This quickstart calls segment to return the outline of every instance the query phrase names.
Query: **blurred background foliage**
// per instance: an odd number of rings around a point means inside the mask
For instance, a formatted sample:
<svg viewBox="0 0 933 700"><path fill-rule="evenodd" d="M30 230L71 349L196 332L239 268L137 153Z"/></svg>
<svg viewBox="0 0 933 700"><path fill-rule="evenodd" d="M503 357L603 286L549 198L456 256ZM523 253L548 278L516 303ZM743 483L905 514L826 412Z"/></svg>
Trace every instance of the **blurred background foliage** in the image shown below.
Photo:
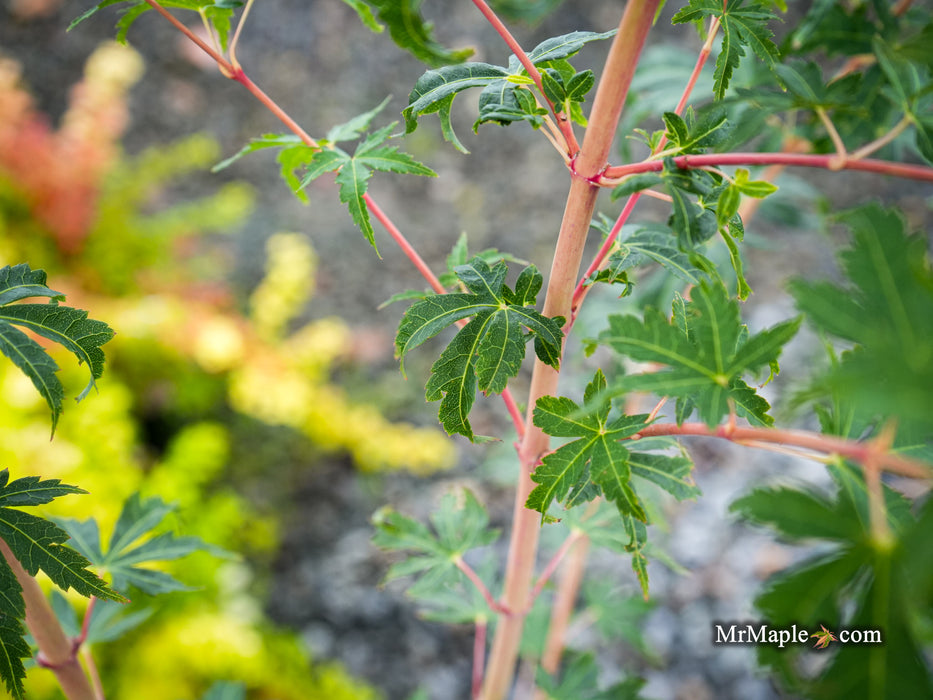
<svg viewBox="0 0 933 700"><path fill-rule="evenodd" d="M0 58L0 265L24 262L48 272L51 286L116 329L117 337L106 347L107 367L98 393L66 413L53 440L49 440L48 410L27 379L8 363L0 363L0 463L15 475L37 474L79 485L92 495L58 500L48 514L97 519L104 534L110 530L126 498L137 491L178 504L174 528L231 552L229 559L200 553L174 566L176 577L197 590L134 603L155 606L150 619L121 639L118 651L106 646L93 650L112 696L137 700L199 697L217 679L240 679L256 698L371 698L377 694L333 665L308 665L307 654L295 636L275 629L264 617L252 562L270 561L282 530L277 512L238 484L289 478L288 445L299 444L307 461L343 454L361 471L408 470L422 474L452 467L457 455L440 431L387 420L371 392L357 400L334 377L357 362L359 341L348 324L332 316L302 322L315 291L316 256L305 236L282 232L268 238L265 278L247 299L230 284L232 261L223 237L250 215L254 195L248 184L227 182L205 197L185 192L185 175L207 169L221 158L213 139L201 134L146 149L131 159L121 152L120 140L128 121L127 92L144 71L141 57L131 49L107 43L92 55L57 128L35 107L14 60ZM61 696L50 673L31 673L27 692L37 700ZM65 387L80 385L79 369L63 359ZM268 439L270 428L292 435L277 449Z"/></svg>

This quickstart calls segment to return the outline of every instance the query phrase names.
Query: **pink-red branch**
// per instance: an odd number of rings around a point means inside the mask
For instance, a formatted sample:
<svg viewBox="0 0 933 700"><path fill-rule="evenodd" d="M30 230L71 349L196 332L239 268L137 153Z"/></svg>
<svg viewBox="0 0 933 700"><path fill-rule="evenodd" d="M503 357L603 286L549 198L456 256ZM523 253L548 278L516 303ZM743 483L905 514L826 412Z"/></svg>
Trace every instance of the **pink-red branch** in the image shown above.
<svg viewBox="0 0 933 700"><path fill-rule="evenodd" d="M691 155L677 156L672 159L678 168L685 169L737 165L780 165L826 169L831 170L836 169L862 171L924 181L933 182L933 168L927 166L906 164L874 159L849 159L841 164L837 155L816 155L812 154L739 152L735 153ZM662 171L664 164L661 160L650 160L621 166L611 166L604 171L602 185L611 186L619 183L613 181L633 174Z"/></svg>
<svg viewBox="0 0 933 700"><path fill-rule="evenodd" d="M570 326L565 331L566 335L575 321L579 308L592 285L587 283L590 277L598 271L610 253L622 228L627 221L642 193L636 192L629 197L609 234L592 262L577 285L572 298Z"/></svg>
<svg viewBox="0 0 933 700"><path fill-rule="evenodd" d="M453 560L458 569L465 574L481 594L491 610L499 614L508 616L512 613L508 608L496 601L488 589L485 584L472 567L469 566L462 558L458 556Z"/></svg>
<svg viewBox="0 0 933 700"><path fill-rule="evenodd" d="M633 439L656 436L697 436L721 438L738 443L750 442L773 443L791 445L824 454L835 454L862 464L871 464L890 472L913 478L928 479L933 477L933 466L917 460L890 452L886 441L855 441L833 436L803 431L756 427L741 427L731 423L711 428L703 423L685 423L681 425L671 424L653 424L642 429Z"/></svg>

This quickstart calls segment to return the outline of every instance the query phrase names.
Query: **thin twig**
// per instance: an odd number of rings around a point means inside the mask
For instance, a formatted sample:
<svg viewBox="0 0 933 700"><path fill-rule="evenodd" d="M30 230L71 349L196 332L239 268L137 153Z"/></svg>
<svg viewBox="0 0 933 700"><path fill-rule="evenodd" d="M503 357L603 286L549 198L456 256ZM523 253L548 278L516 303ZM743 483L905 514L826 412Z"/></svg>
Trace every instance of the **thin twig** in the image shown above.
<svg viewBox="0 0 933 700"><path fill-rule="evenodd" d="M817 115L823 124L830 137L836 151L836 157L831 161L830 170L838 170L844 167L849 157L847 150L836 128L825 109L819 106L815 110Z"/></svg>
<svg viewBox="0 0 933 700"><path fill-rule="evenodd" d="M239 20L233 38L230 43L229 52L230 61L234 68L239 70L241 67L236 57L236 50L241 34L254 0L248 0Z"/></svg>
<svg viewBox="0 0 933 700"><path fill-rule="evenodd" d="M769 165L778 164L790 166L831 169L836 155L819 155L815 154L737 152L731 153L675 156L672 160L679 169L699 168L709 166L753 165ZM933 182L933 167L900 163L889 161L870 159L848 159L841 169L869 172L923 181ZM664 163L660 161L647 160L642 162L626 165L608 167L604 173L605 186L614 186L612 179L639 173L662 171Z"/></svg>
<svg viewBox="0 0 933 700"><path fill-rule="evenodd" d="M860 148L850 155L851 159L856 160L861 159L879 150L899 136L905 129L913 123L913 118L909 115L905 115L893 128L879 138Z"/></svg>
<svg viewBox="0 0 933 700"><path fill-rule="evenodd" d="M459 570L464 573L482 595L490 610L499 614L508 616L512 613L508 608L497 602L485 584L472 567L470 567L459 555L452 560Z"/></svg>

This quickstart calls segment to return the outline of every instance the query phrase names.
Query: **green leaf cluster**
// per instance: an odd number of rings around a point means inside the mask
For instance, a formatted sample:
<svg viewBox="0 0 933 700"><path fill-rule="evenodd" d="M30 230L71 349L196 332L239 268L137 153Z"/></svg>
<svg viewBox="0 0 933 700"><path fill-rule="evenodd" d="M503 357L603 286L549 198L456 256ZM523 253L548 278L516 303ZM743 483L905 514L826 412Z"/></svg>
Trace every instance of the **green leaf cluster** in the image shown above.
<svg viewBox="0 0 933 700"><path fill-rule="evenodd" d="M18 510L22 507L44 505L63 495L87 493L77 487L61 483L58 479L42 479L32 476L10 481L8 469L0 470L0 538L29 575L36 575L40 569L58 586L66 591L72 588L83 596L122 602L124 598L88 569L91 563L77 551L65 544L70 536L52 521ZM23 623L26 612L21 587L8 563L0 557L0 675L11 695L18 700L24 697L22 681L25 675L22 659L31 656L29 645L24 641L25 630Z"/></svg>
<svg viewBox="0 0 933 700"><path fill-rule="evenodd" d="M525 356L525 345L533 336L537 358L554 367L558 367L561 350L563 318L547 318L532 307L544 280L535 266L526 267L518 277L513 291L504 282L508 267L503 261L490 266L479 256L454 269L466 292L429 296L411 306L401 320L396 337L396 354L404 366L404 358L409 352L451 325L470 317L434 364L426 388L426 398L430 401L440 400L439 420L449 434L458 433L474 440L474 433L467 417L475 399L476 389L489 393L501 393L511 378L517 375Z"/></svg>
<svg viewBox="0 0 933 700"><path fill-rule="evenodd" d="M898 212L870 204L838 215L837 219L853 231L852 247L840 253L840 262L847 278L846 283L793 279L789 287L798 307L819 330L852 345L818 382L815 394L834 396L864 420L897 417L902 426L913 426L928 434L933 430L933 416L930 411L933 400L933 278L927 237L921 233L908 235L904 220Z"/></svg>
<svg viewBox="0 0 933 700"><path fill-rule="evenodd" d="M176 8L198 12L212 26L218 37L222 48L226 50L230 29L231 19L236 8L243 5L242 0L160 0L160 4L167 8ZM140 16L153 8L143 0L103 0L75 19L69 26L70 30L102 9L113 5L122 4L126 5L117 24L117 40L126 44L128 30Z"/></svg>
<svg viewBox="0 0 933 700"><path fill-rule="evenodd" d="M927 544L933 521L933 500L927 499L916 517L911 513L909 500L886 486L883 494L892 541L882 541L872 533L867 491L861 473L845 463L829 468L837 489L832 495L786 486L757 489L732 504L731 509L749 521L775 530L781 537L795 543L822 543L819 553L770 578L754 603L772 626L823 625L835 632L843 628L882 631L882 644L842 645L816 675L806 672L800 648L777 649L760 647L759 661L772 667L791 691L829 700L857 698L930 697L933 693L933 678L924 655L921 628L929 628L933 597L933 557Z"/></svg>
<svg viewBox="0 0 933 700"><path fill-rule="evenodd" d="M374 171L379 171L435 177L433 170L386 142L399 135L392 133L396 126L395 122L366 135L358 143L352 156L334 144L357 139L369 130L373 119L388 104L388 98L375 108L330 129L325 137L315 146L308 145L295 135L283 134L267 134L250 142L237 153L215 166L214 171L227 167L246 154L271 148L279 149L277 159L281 167L281 176L299 198L307 203L307 198L302 191L312 181L327 173L336 173L340 201L346 204L353 220L378 254L373 228L366 199L369 181Z"/></svg>
<svg viewBox="0 0 933 700"><path fill-rule="evenodd" d="M544 396L538 400L533 415L533 423L551 437L574 438L543 457L531 478L537 485L530 493L525 506L546 516L555 500L569 510L601 495L614 504L624 524L627 543L619 540L620 550L632 554L634 568L647 595L647 559L643 551L646 540L645 524L649 519L645 508L635 489L637 479L650 482L680 499L692 498L700 494L690 477L692 462L685 457L631 451L620 442L631 438L647 425L647 415L619 416L610 420L611 404L606 397L606 380L601 370L597 370L584 395L584 408L567 397Z"/></svg>
<svg viewBox="0 0 933 700"><path fill-rule="evenodd" d="M744 275L744 266L737 243L744 239L744 226L738 213L743 196L765 198L777 190L776 186L763 180L752 180L749 170L739 168L731 178L723 173L697 169L679 169L673 156L695 154L718 148L729 142L736 127L723 107L717 104L696 114L690 108L683 117L669 111L663 115L666 130L651 135L641 130L636 130L654 151L660 146L662 136L666 137L664 168L660 172L635 175L628 178L613 190L612 198L616 199L654 186L664 186L672 199L672 212L667 225L677 236L677 248L689 256L691 266L714 276L718 275L715 267L700 251L701 245L718 233L726 244L737 281L739 297L745 299L751 292ZM680 263L670 266L671 271L686 280L682 258ZM653 241L663 242L663 236L653 235ZM669 251L662 259L671 261Z"/></svg>
<svg viewBox="0 0 933 700"><path fill-rule="evenodd" d="M111 339L114 333L106 323L88 318L88 312L58 304L66 297L46 286L46 273L41 270L32 270L25 264L0 268L0 352L13 362L31 381L51 409L53 434L62 410L64 390L56 374L60 368L41 345L25 333L20 328L59 344L74 354L80 364L86 364L90 374L89 382L77 397L79 401L87 395L103 372L104 356L100 346ZM16 303L32 297L49 297L50 303Z"/></svg>
<svg viewBox="0 0 933 700"><path fill-rule="evenodd" d="M408 133L416 130L419 116L438 113L444 137L463 153L468 152L453 130L450 117L452 103L457 94L471 88L482 88L479 100L479 115L473 126L474 132L482 123L493 122L503 125L518 121L528 121L537 129L548 110L541 108L530 88L533 82L517 59L512 56L508 68L475 61L428 71L419 78L409 96L409 103L403 112ZM543 41L528 54L533 64L543 71L542 79L547 97L578 121L583 120L580 104L595 81L590 71L577 72L567 61L590 42L611 37L615 32L599 33L578 31Z"/></svg>
<svg viewBox="0 0 933 700"><path fill-rule="evenodd" d="M891 4L882 2L842 3L824 1L812 3L804 18L788 35L782 45L783 62L772 66L781 85L760 76L751 79L751 84L736 90L736 100L752 108L743 112L745 124L741 131L747 140L756 137L764 125L763 120L777 112L789 112L784 130L809 141L817 152L832 153L836 147L822 119L828 117L850 151L875 140L906 119L913 134L913 145L924 160L933 163L933 120L930 116L933 94L930 88L933 63L929 47L933 32L933 19L928 12L892 12ZM815 53L848 59L842 70L825 78ZM907 137L896 141L898 145L910 143Z"/></svg>
<svg viewBox="0 0 933 700"><path fill-rule="evenodd" d="M796 333L801 319L789 320L752 335L741 322L738 302L730 297L722 285L704 280L692 289L689 303L678 295L674 300L671 320L653 308L646 309L643 321L631 315L609 317L609 328L599 336L599 341L633 360L661 364L666 368L656 372L628 375L619 381L613 392L644 391L678 398L677 416L681 419L695 408L702 420L711 426L717 425L732 409L755 424L770 425L774 421L767 413L770 404L741 378L747 373L769 366L772 373L777 372L777 360L782 348Z"/></svg>
<svg viewBox="0 0 933 700"><path fill-rule="evenodd" d="M716 62L714 74L714 94L717 99L723 98L734 73L745 53L745 48L749 48L763 61L770 66L777 61L780 52L772 40L773 33L766 25L777 17L766 7L772 3L762 0L734 0L724 3L719 0L690 0L689 4L674 15L673 23L700 22L709 17L719 17L723 38L720 52Z"/></svg>
<svg viewBox="0 0 933 700"><path fill-rule="evenodd" d="M445 495L431 517L433 529L388 507L381 508L373 517L376 533L373 539L375 545L388 551L402 551L410 553L408 557L393 564L386 574L386 582L417 574L418 580L408 588L408 594L429 608L428 617L449 622L473 622L489 615L490 611L486 602L473 585L458 568L457 563L468 551L489 545L497 540L500 532L489 528L489 518L485 509L467 488Z"/></svg>

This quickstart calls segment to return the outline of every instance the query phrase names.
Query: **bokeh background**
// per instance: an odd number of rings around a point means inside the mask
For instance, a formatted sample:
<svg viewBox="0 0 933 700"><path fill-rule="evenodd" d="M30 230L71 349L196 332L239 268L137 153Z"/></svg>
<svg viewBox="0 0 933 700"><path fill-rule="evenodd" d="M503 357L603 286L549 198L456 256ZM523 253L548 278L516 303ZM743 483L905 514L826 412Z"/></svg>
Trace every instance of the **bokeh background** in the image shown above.
<svg viewBox="0 0 933 700"><path fill-rule="evenodd" d="M480 446L445 438L422 394L431 353L413 355L403 380L392 355L393 335L404 305L379 306L398 290L424 288L423 279L377 227L381 261L357 231L326 177L312 185L303 204L281 181L272 153L253 155L216 174L209 169L256 136L284 130L269 113L152 12L130 30L130 49L112 43L117 12L111 7L70 33L67 25L91 5L89 0L5 0L0 6L0 264L28 263L48 270L51 286L116 329L98 392L66 410L50 443L47 408L21 373L0 362L0 464L16 476L36 473L78 484L92 493L57 503L55 514L97 518L106 533L129 494L159 495L179 506L172 527L228 550L230 557L195 554L170 569L196 590L144 601L152 615L115 644L94 647L109 698L151 700L200 698L216 680L241 681L255 699L467 697L472 630L424 621L398 585L378 586L390 560L371 545L370 515L384 503L423 519L451 487L466 485L482 498L499 528L508 524L514 471L507 417L498 401L479 399L473 420L478 433L503 435L503 442ZM698 503L658 503L665 520L658 542L671 561L651 566L653 600L643 603L626 560L601 556L590 564L592 601L614 597L616 607L596 607L574 627L573 646L598 653L607 682L633 671L649 678L646 695L660 698L779 697L769 681L755 675L752 651L711 647L711 620L749 619L756 582L800 555L729 520L727 503L764 474L819 479L816 466L727 446L691 444L703 497ZM473 136L475 94L455 102L454 123L471 154L464 157L444 142L432 116L406 142L405 149L440 173L439 179L374 177L370 191L436 271L463 231L473 252L492 246L547 269L567 187L563 164L545 140L528 128L484 126ZM243 35L238 57L254 80L314 136L392 96L377 125L398 119L422 66L382 36L368 33L348 6L335 0L258 2ZM762 207L748 231L749 324L759 329L792 312L785 274L834 275L832 245L841 235L826 227L821 212L854 203L865 190L898 203L914 228L930 224L929 193L919 186L845 174L820 180L796 173L781 177L781 193ZM626 117L633 126L674 105L701 43L690 27L672 28L661 18ZM514 28L524 47L575 29L604 30L617 25L620 3L606 0L527 3ZM505 64L508 52L470 3L425 2L443 43L476 48L475 60ZM785 358L787 381L771 389L775 401L805 381L817 341L804 333ZM598 333L601 314L622 304L612 293L592 294L578 336ZM51 674L36 670L28 678L31 699L60 698ZM567 387L581 383L593 365L575 346L567 362ZM580 54L577 69L599 66L606 47L593 43ZM63 357L68 388L80 389L82 372ZM638 211L642 220L667 216L650 203ZM542 20L531 10L559 6ZM523 373L514 388L521 397L528 378ZM560 542L545 533L545 549Z"/></svg>

